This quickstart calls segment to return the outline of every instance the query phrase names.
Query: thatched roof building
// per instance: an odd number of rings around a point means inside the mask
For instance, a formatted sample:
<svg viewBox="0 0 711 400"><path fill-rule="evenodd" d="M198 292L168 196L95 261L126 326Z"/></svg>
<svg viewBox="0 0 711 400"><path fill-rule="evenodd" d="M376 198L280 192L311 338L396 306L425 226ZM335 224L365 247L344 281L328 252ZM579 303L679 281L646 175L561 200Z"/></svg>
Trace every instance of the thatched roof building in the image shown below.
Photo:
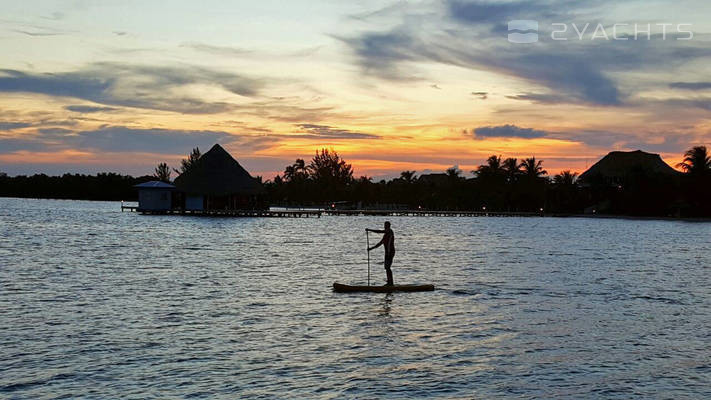
<svg viewBox="0 0 711 400"><path fill-rule="evenodd" d="M181 191L190 194L208 196L251 195L256 195L263 191L262 185L254 178L225 150L219 144L215 144L210 150L201 156L197 162L191 169L177 177L174 182L175 186Z"/></svg>
<svg viewBox="0 0 711 400"><path fill-rule="evenodd" d="M599 180L611 182L622 182L635 175L642 173L648 176L664 176L671 177L680 175L680 172L674 169L664 162L658 154L647 153L640 150L627 152L619 151L611 152L578 177L581 182L589 182L595 180Z"/></svg>
<svg viewBox="0 0 711 400"><path fill-rule="evenodd" d="M263 199L259 195L263 193L264 189L260 182L249 174L233 157L217 143L209 151L202 155L190 169L176 178L174 182L177 189L183 193L182 208L189 210L227 210L264 208Z"/></svg>

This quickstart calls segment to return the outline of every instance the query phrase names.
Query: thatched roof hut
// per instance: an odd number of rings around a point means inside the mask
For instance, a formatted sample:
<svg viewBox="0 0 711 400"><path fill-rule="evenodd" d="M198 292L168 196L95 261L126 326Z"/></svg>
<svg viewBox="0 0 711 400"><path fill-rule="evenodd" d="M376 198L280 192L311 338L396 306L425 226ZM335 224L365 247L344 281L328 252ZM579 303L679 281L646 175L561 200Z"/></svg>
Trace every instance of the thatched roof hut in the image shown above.
<svg viewBox="0 0 711 400"><path fill-rule="evenodd" d="M633 174L645 173L649 176L666 176L671 177L680 175L680 172L674 169L664 162L658 154L647 153L640 150L627 152L619 151L611 152L578 177L581 182L601 179L605 181L610 181L614 182L626 180Z"/></svg>
<svg viewBox="0 0 711 400"><path fill-rule="evenodd" d="M188 194L207 196L254 195L262 193L264 189L260 183L254 178L225 150L219 144L215 144L210 150L201 156L193 167L175 179L174 184L179 190Z"/></svg>

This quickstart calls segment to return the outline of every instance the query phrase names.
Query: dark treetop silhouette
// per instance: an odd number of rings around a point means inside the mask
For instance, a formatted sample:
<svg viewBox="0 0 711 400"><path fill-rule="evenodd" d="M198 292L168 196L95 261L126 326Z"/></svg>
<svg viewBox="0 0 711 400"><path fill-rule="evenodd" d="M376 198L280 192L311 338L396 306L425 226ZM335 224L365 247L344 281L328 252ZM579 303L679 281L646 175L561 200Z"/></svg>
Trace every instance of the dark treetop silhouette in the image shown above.
<svg viewBox="0 0 711 400"><path fill-rule="evenodd" d="M551 179L545 176L543 161L532 157L520 162L515 159L492 155L467 178L458 170L451 170L446 173L417 175L415 171L405 171L397 178L375 182L368 176L354 177L352 167L333 150L322 149L309 161L298 159L280 174L262 184L261 177L254 177L254 184L265 189L265 199L269 204L281 206L332 206L359 208L378 208L395 207L415 209L454 210L524 211L571 214L588 213L647 216L711 217L711 159L705 146L697 146L686 152L684 160L679 166L685 173L674 170L657 155L640 151L626 152L611 152L579 177L566 170ZM10 177L0 172L0 196L102 200L131 200L137 198L133 185L156 179L150 176L136 178L110 173L99 174L95 176L66 174L62 176L35 175ZM187 171L200 160L198 149L194 149L181 168ZM156 173L159 179L166 178L165 166L159 166ZM213 176L209 180L219 187L221 181Z"/></svg>

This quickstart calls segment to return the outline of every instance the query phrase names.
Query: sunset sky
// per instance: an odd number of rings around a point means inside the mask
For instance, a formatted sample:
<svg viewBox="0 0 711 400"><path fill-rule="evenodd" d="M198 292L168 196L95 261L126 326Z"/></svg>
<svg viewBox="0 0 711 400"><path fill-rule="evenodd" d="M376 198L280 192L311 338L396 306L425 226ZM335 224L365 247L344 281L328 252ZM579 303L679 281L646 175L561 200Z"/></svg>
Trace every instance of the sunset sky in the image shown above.
<svg viewBox="0 0 711 400"><path fill-rule="evenodd" d="M467 174L491 154L518 157L539 156L550 174L566 169L581 171L611 150L642 150L659 153L673 166L690 146L710 143L711 123L711 3L705 0L469 1L129 1L2 1L0 34L0 171L13 174L115 171L137 175L150 174L159 161L175 166L195 146L206 152L213 143L220 143L253 174L269 179L296 158L310 158L319 147L333 148L354 165L356 176L392 177L404 169L438 173L456 164ZM538 42L525 44L509 42L509 20L538 21Z"/></svg>

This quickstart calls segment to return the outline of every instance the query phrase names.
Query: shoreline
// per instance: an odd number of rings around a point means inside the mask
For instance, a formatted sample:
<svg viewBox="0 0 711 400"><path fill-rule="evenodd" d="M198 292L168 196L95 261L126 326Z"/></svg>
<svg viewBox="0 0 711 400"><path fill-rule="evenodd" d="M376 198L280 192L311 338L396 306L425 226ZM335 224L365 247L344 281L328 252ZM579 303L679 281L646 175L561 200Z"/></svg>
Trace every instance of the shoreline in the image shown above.
<svg viewBox="0 0 711 400"><path fill-rule="evenodd" d="M476 213L476 216L461 216L456 218L510 218L515 216L529 218L575 218L598 219L617 219L647 221L666 221L687 222L706 223L711 222L711 217L681 217L659 216L642 216L615 214L592 214L558 213L554 212L541 214L533 212L529 215L521 215L522 213L511 213L516 215L507 216L505 212L491 212L483 213L479 211L449 210L410 210L412 211L422 211L436 213L452 213L471 214ZM136 200L108 200L86 199L58 198L16 197L0 196L0 198L22 200L43 200L66 201L107 202L115 203L130 202L136 202ZM409 210L349 210L354 212L338 216L359 216L356 212L363 211L370 213L397 213L404 212ZM312 207L279 207L286 209L316 210ZM420 216L433 218L436 216ZM326 215L328 215L328 210L324 210ZM394 217L398 215L391 215Z"/></svg>

